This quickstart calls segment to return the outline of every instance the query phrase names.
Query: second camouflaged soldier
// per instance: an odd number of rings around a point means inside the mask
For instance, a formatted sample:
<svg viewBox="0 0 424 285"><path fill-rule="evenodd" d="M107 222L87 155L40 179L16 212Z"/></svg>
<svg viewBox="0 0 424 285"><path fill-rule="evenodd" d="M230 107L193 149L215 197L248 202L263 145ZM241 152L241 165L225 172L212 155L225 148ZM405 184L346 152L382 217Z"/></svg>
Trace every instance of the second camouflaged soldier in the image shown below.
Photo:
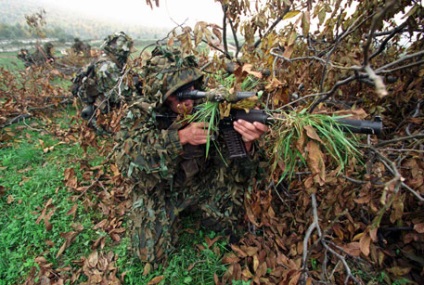
<svg viewBox="0 0 424 285"><path fill-rule="evenodd" d="M203 74L197 67L195 57L191 55L184 55L177 49L158 46L152 53L151 57L142 68L143 88L143 95L129 106L121 122L121 131L114 136L117 144L114 159L124 177L131 181L133 188L133 201L130 219L131 223L132 248L141 261L155 266L166 261L176 241L177 223L180 213L184 211L189 214L195 212L201 212L206 225L212 226L216 229L228 229L234 232L244 218L243 204L244 196L256 172L258 162L255 151L255 141L268 129L265 125L258 123L252 124L245 121L238 121L234 123L235 130L242 135L246 148L250 152L250 156L242 159L227 160L225 147L218 136L216 141L220 148L211 147L206 158L205 145L209 135L205 122L189 123L183 120L184 115L192 111L196 102L192 100L179 101L175 93L183 89L192 88L199 89L202 83Z"/></svg>
<svg viewBox="0 0 424 285"><path fill-rule="evenodd" d="M83 68L73 79L72 92L74 96L80 99L84 107L81 113L81 117L89 122L89 126L94 128L99 132L104 131L105 127L97 125L96 116L96 112L103 114L109 113L112 109L120 106L122 102L130 101L133 95L132 79L128 75L128 70L126 64L133 47L133 40L123 32L119 32L106 37L101 47L102 55Z"/></svg>

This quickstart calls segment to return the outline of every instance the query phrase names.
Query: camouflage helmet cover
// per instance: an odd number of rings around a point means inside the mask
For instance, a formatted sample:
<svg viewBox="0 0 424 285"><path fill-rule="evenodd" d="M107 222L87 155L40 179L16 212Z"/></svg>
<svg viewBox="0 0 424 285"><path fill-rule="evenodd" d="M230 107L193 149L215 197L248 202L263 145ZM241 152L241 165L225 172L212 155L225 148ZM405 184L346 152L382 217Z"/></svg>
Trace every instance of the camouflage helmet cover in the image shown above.
<svg viewBox="0 0 424 285"><path fill-rule="evenodd" d="M160 105L172 94L183 86L193 83L199 83L204 74L198 69L198 65L194 55L184 55L178 48L163 46L157 46L152 52L152 56L147 60L145 65L142 67L143 89L143 94L146 96L153 96L150 101L159 101Z"/></svg>
<svg viewBox="0 0 424 285"><path fill-rule="evenodd" d="M50 50L54 48L54 45L50 42L48 42L44 44L44 49L47 50L45 51Z"/></svg>
<svg viewBox="0 0 424 285"><path fill-rule="evenodd" d="M108 36L104 39L103 45L102 43L101 48L105 51L114 55L120 60L126 61L133 47L133 42L132 38L127 35L123 32L118 32Z"/></svg>

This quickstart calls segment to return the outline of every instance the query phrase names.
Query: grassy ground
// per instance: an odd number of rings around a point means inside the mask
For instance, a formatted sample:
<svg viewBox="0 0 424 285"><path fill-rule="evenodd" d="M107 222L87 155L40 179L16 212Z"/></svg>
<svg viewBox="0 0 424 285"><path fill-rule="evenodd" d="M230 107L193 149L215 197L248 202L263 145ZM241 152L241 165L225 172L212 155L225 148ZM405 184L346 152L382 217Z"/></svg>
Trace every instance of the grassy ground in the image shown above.
<svg viewBox="0 0 424 285"><path fill-rule="evenodd" d="M89 256L92 251L92 241L106 236L105 247L101 252L112 252L117 258L118 275L124 274L125 284L146 284L155 277L164 278L159 284L214 284L213 278L215 273L219 276L223 274L226 268L219 262L225 251L226 241L219 242L211 248L205 245L205 238L211 239L217 236L212 232L197 231L194 237L192 229L181 232L179 249L172 257L168 268L161 268L146 276L142 275L143 267L139 262L131 257L128 251L129 239L125 237L118 243L114 243L105 232L94 227L102 218L102 214L93 207L91 212L83 205L86 200L75 198L75 194L68 190L64 183L64 171L72 166L75 170L87 159L92 168L101 164L103 158L93 148L87 157L78 143L65 143L43 130L45 126L43 121L33 119L2 130L11 138L8 142L3 142L0 149L0 188L1 192L0 205L0 284L21 284L32 270L41 270L36 260L42 256L55 268L63 268L65 274L74 274L78 269L75 262ZM70 232L79 232L66 249L62 251ZM65 117L59 119L63 125L67 124L66 118L72 117L73 110L64 110ZM87 281L87 277L81 274L75 284ZM191 229L190 221L187 219L185 227ZM75 174L81 178L82 170ZM204 249L199 251L197 245Z"/></svg>
<svg viewBox="0 0 424 285"><path fill-rule="evenodd" d="M17 58L17 53L15 52L3 52L5 53L0 53L0 66L5 69L8 70L22 70L24 67L24 65L22 61Z"/></svg>

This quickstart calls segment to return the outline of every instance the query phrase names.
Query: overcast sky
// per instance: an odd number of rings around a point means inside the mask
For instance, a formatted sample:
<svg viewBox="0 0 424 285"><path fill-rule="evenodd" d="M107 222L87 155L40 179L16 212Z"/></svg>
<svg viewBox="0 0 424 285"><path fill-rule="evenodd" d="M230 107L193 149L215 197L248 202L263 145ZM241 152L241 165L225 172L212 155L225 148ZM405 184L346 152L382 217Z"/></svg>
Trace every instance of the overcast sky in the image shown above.
<svg viewBox="0 0 424 285"><path fill-rule="evenodd" d="M49 3L67 10L70 13L76 13L87 14L91 16L124 23L136 23L144 25L152 26L175 27L175 22L181 24L187 20L186 24L192 26L199 21L203 21L221 24L222 20L222 12L220 4L215 2L215 0L160 0L160 8L154 6L152 10L147 4L145 0L50 0L39 0L40 6L44 3Z"/></svg>

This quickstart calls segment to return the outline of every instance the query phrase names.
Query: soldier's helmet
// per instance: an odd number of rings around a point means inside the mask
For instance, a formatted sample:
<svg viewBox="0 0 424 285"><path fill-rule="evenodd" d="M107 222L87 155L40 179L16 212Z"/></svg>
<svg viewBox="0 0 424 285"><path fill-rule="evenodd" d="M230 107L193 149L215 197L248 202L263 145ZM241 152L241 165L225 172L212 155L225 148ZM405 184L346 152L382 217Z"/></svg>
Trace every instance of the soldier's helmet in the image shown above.
<svg viewBox="0 0 424 285"><path fill-rule="evenodd" d="M133 42L132 38L123 32L117 32L105 38L103 44L101 45L101 49L108 53L110 53L116 57L121 64L124 64L127 60L132 50L133 46Z"/></svg>
<svg viewBox="0 0 424 285"><path fill-rule="evenodd" d="M151 56L142 67L141 75L143 82L143 93L147 100L147 101L159 103L161 106L169 96L175 92L182 89L187 86L194 85L196 90L201 88L203 75L202 71L199 69L196 57L193 55L184 54L178 47L156 46Z"/></svg>
<svg viewBox="0 0 424 285"><path fill-rule="evenodd" d="M46 44L45 42L43 49L44 47L44 50L48 52L53 51L51 50L55 47L54 46L52 43L48 42Z"/></svg>

